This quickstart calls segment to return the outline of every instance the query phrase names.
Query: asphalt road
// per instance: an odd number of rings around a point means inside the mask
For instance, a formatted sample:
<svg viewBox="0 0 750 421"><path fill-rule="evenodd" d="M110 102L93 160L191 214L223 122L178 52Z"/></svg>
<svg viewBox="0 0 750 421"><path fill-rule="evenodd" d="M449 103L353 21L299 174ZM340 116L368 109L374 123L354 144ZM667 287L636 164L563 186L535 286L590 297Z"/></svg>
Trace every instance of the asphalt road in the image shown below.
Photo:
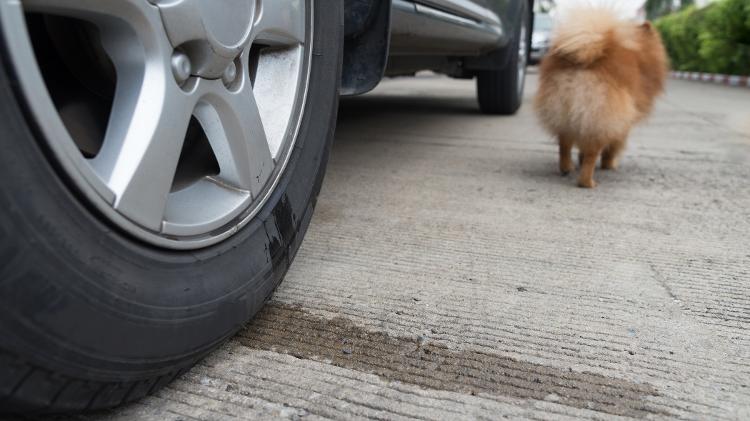
<svg viewBox="0 0 750 421"><path fill-rule="evenodd" d="M672 80L653 118L635 132L619 171L596 174L600 185L595 191L575 188L575 178L558 176L555 144L538 126L528 102L537 82L530 76L525 109L513 119L478 115L472 82L429 77L388 81L372 94L344 101L329 171L312 225L292 268L270 304L244 332L189 373L155 396L113 412L80 418L100 420L347 419L495 419L503 417L538 419L607 419L611 418L750 419L750 90Z"/></svg>

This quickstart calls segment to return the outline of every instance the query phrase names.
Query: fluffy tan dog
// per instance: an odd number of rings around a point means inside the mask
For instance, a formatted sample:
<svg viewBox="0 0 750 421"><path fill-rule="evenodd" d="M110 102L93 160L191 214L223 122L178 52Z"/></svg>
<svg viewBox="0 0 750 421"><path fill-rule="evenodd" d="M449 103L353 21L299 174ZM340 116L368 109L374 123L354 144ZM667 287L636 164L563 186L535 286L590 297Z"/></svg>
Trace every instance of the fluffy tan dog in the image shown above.
<svg viewBox="0 0 750 421"><path fill-rule="evenodd" d="M602 156L601 169L613 169L617 167L618 158L624 148L631 128L651 112L655 97L663 91L667 70L667 59L660 36L650 23L640 24L621 20L610 10L589 8L572 11L560 23L553 37L550 53L542 62L540 70L540 87L535 100L536 111L547 130L558 138L560 149L560 170L564 175L576 169L571 154L573 146L578 147L581 169L577 183L582 187L592 188L596 186L593 176L598 156Z"/></svg>

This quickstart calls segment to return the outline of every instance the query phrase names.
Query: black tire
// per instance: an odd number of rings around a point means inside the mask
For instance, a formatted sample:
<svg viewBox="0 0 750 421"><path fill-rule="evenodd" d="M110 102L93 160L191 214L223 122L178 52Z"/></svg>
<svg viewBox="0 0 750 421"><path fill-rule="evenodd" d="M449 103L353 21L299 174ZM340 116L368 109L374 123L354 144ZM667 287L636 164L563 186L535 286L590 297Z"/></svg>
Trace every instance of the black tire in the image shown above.
<svg viewBox="0 0 750 421"><path fill-rule="evenodd" d="M110 407L140 398L166 385L239 330L260 309L286 273L308 226L325 171L336 119L343 39L343 7L340 0L315 1L314 44L308 100L294 150L276 190L256 218L235 235L213 247L185 253L150 247L118 231L92 210L52 164L43 142L27 114L3 47L3 64L0 68L0 182L0 381L0 413L57 413Z"/></svg>
<svg viewBox="0 0 750 421"><path fill-rule="evenodd" d="M489 70L477 72L477 93L480 109L484 114L505 115L514 115L522 105L524 84L524 77L519 77L518 70L520 58L518 53L521 36L521 23L516 27L513 38L507 47L505 65L499 70ZM523 22L526 26L526 43L527 49L526 56L528 59L528 49L530 38L530 19L531 15L526 0L520 3L519 22Z"/></svg>

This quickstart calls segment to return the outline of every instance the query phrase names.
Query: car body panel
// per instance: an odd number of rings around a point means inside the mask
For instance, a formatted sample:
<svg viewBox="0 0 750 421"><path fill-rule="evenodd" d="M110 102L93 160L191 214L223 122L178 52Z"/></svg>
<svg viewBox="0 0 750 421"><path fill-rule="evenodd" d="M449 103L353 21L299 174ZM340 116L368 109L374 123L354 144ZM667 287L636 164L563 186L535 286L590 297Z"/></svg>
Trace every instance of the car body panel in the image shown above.
<svg viewBox="0 0 750 421"><path fill-rule="evenodd" d="M474 20L492 25L501 25L499 13L497 8L492 8L490 3L486 0L420 0L419 3L469 18Z"/></svg>
<svg viewBox="0 0 750 421"><path fill-rule="evenodd" d="M551 37L554 22L551 16L547 14L536 14L534 21L534 28L531 40L530 63L533 64L539 63L547 53L550 47Z"/></svg>
<svg viewBox="0 0 750 421"><path fill-rule="evenodd" d="M495 48L502 43L505 34L499 21L492 19L492 24L449 12L420 3L404 0L393 0L391 31L391 43L390 56L402 55L477 55Z"/></svg>

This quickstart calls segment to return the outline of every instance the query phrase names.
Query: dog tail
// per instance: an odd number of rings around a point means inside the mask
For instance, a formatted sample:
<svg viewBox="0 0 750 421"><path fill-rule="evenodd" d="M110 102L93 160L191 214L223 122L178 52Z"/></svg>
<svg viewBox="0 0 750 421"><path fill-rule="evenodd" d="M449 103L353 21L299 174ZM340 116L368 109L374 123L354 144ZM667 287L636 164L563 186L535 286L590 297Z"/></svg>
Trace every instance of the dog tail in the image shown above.
<svg viewBox="0 0 750 421"><path fill-rule="evenodd" d="M638 46L637 34L634 25L620 19L614 10L600 7L580 7L569 9L559 22L553 38L551 52L577 64L584 65L591 64L606 55L612 43L617 43L626 48L637 50Z"/></svg>

